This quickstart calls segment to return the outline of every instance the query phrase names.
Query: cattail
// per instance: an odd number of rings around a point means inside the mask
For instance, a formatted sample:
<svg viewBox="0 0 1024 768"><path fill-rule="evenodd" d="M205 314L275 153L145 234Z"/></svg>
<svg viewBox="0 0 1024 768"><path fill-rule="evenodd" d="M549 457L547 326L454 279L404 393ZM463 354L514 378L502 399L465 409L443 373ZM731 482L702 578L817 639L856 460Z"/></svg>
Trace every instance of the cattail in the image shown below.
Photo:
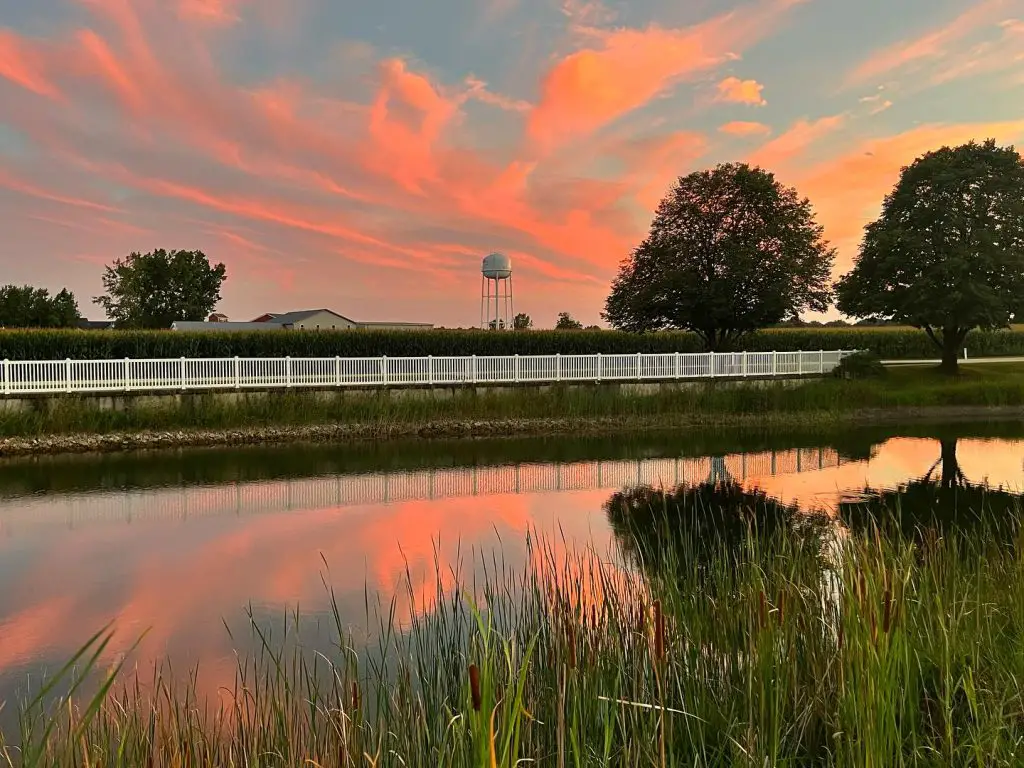
<svg viewBox="0 0 1024 768"><path fill-rule="evenodd" d="M358 710L360 706L360 695L358 683L357 681L352 681L352 707L353 711Z"/></svg>
<svg viewBox="0 0 1024 768"><path fill-rule="evenodd" d="M837 651L842 651L844 642L844 628L841 624L838 629L837 638Z"/></svg>
<svg viewBox="0 0 1024 768"><path fill-rule="evenodd" d="M665 654L665 632L664 617L662 611L661 601L657 599L654 603L655 639L655 656L658 661L664 660Z"/></svg>
<svg viewBox="0 0 1024 768"><path fill-rule="evenodd" d="M759 595L759 619L760 621L759 628L763 629L767 623L767 603L765 594L762 589Z"/></svg>
<svg viewBox="0 0 1024 768"><path fill-rule="evenodd" d="M474 664L470 664L469 672L471 695L473 710L479 712L482 705L482 698L480 684L479 668Z"/></svg>
<svg viewBox="0 0 1024 768"><path fill-rule="evenodd" d="M871 629L872 641L873 644L877 644L877 624L874 609L870 608L868 609Z"/></svg>
<svg viewBox="0 0 1024 768"><path fill-rule="evenodd" d="M885 590L884 599L883 633L888 634L891 627L891 615L893 606L891 590Z"/></svg>

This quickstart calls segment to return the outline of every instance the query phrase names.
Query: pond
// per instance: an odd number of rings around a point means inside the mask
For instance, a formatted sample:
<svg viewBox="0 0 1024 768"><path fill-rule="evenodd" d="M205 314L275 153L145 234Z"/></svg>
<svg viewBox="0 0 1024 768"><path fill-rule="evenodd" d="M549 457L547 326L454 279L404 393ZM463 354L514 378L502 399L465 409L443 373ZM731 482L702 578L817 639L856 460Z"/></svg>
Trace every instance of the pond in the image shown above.
<svg viewBox="0 0 1024 768"><path fill-rule="evenodd" d="M618 546L609 503L621 491L729 481L787 504L831 514L866 488L893 489L925 476L940 484L986 484L1024 490L1024 423L844 430L812 436L729 433L652 434L580 439L390 443L341 446L314 445L34 458L0 462L0 695L0 701L16 697L40 672L66 662L86 638L111 621L114 634L99 663L107 666L132 649L132 665L143 671L156 660L170 659L178 670L199 663L199 690L212 695L233 683L236 650L247 651L249 617L278 633L294 612L302 613L314 645L330 633L336 615L358 642L375 642L375 605L394 612L399 623L449 594L457 582L499 560L520 569L533 554L526 541L531 532L549 537L557 556L590 545L602 553Z"/></svg>

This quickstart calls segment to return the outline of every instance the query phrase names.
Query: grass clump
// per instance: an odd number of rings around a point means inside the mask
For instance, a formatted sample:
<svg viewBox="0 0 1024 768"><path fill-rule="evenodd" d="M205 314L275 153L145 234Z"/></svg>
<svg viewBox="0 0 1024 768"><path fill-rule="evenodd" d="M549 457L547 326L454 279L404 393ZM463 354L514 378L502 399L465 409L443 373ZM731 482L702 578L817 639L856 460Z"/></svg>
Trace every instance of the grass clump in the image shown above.
<svg viewBox="0 0 1024 768"><path fill-rule="evenodd" d="M370 650L354 646L335 607L335 647L314 653L289 636L275 641L254 622L262 650L239 661L234 688L221 708L198 699L189 676L183 690L162 674L147 688L107 685L88 703L29 704L18 737L0 748L12 764L86 766L566 766L1019 766L1024 729L1024 582L1019 497L977 488L959 499L977 513L951 529L921 506L914 526L875 515L901 498L873 495L842 526L727 483L666 490L648 488L609 499L608 514L623 548L613 561L592 551L564 554L564 542L531 540L526 566L518 569L482 556L471 573L451 573L458 587L420 602L410 624L400 624L386 605L380 613L380 644Z"/></svg>

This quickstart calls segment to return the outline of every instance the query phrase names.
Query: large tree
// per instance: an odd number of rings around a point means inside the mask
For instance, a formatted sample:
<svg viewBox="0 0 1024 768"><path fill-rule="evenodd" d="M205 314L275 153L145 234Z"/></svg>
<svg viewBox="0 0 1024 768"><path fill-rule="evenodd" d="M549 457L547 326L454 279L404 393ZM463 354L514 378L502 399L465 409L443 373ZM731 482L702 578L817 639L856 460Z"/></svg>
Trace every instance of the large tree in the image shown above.
<svg viewBox="0 0 1024 768"><path fill-rule="evenodd" d="M667 197L660 202L647 237L621 266L608 297L604 316L613 327L634 332L684 328L700 335L709 350L732 348L743 334L794 317L804 310L825 311L831 299L829 280L835 255L814 215L809 201L778 182L771 173L743 164L728 164L680 178Z"/></svg>
<svg viewBox="0 0 1024 768"><path fill-rule="evenodd" d="M79 319L79 311L74 295L64 288L54 296L50 296L48 290L27 286L6 285L0 288L0 326L11 328L60 328L75 327Z"/></svg>
<svg viewBox="0 0 1024 768"><path fill-rule="evenodd" d="M942 352L942 369L953 374L967 333L973 328L992 329L1006 326L1024 305L1024 165L1014 147L1000 148L991 140L929 152L904 169L895 188L885 199L880 217L868 225L853 270L837 283L838 309L847 315L897 321L923 329Z"/></svg>
<svg viewBox="0 0 1024 768"><path fill-rule="evenodd" d="M224 264L211 265L203 251L165 250L161 249L145 254L134 252L124 259L119 259L105 269L103 284L107 293L94 299L120 326L140 328L168 328L177 320L201 321L210 314L220 299L220 288L227 275Z"/></svg>

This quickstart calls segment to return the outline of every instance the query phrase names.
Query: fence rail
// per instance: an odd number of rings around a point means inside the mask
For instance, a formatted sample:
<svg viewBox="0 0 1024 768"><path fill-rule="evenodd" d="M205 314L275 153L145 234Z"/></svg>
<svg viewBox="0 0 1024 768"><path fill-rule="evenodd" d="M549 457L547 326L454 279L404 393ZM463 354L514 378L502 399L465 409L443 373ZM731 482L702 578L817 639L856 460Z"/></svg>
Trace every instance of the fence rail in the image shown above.
<svg viewBox="0 0 1024 768"><path fill-rule="evenodd" d="M356 387L389 387L478 384L626 381L819 375L830 372L852 350L803 352L676 353L660 354L355 358L209 358L25 361L3 360L0 387L4 395L51 393L91 393L125 391Z"/></svg>

